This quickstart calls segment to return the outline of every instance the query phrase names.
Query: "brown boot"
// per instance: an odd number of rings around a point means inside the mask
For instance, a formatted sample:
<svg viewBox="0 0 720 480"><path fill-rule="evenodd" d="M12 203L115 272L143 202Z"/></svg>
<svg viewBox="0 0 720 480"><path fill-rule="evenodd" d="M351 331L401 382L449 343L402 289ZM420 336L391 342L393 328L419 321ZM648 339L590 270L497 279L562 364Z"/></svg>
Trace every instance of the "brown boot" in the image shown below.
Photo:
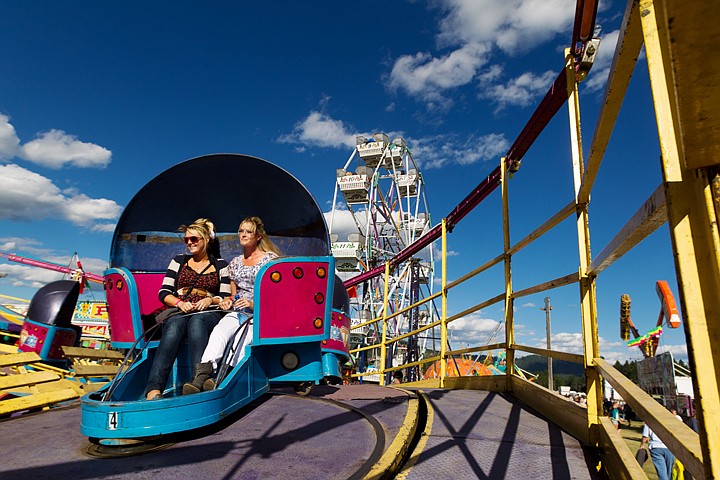
<svg viewBox="0 0 720 480"><path fill-rule="evenodd" d="M183 385L183 395L198 393L202 391L204 382L209 379L210 379L213 373L213 367L211 362L204 363L199 363L195 365L194 372L194 377L192 381Z"/></svg>
<svg viewBox="0 0 720 480"><path fill-rule="evenodd" d="M202 391L209 391L214 390L217 386L218 382L218 378L211 377L203 383ZM229 376L232 371L234 367L230 366L225 366L228 368L225 371L221 380L223 380ZM222 368L220 366L218 369L218 377L221 371L222 373Z"/></svg>
<svg viewBox="0 0 720 480"><path fill-rule="evenodd" d="M211 377L203 383L203 391L207 391L214 390L216 386L216 381L215 379Z"/></svg>

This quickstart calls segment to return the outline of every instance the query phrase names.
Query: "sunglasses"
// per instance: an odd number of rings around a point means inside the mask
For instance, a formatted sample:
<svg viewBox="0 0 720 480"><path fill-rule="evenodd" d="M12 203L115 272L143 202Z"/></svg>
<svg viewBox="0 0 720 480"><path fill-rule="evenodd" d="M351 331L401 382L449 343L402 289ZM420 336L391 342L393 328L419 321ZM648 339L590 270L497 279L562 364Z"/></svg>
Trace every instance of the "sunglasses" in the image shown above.
<svg viewBox="0 0 720 480"><path fill-rule="evenodd" d="M192 244L194 244L199 242L202 238L203 237L193 236L185 236L184 238L183 236L183 242L186 244L194 243Z"/></svg>
<svg viewBox="0 0 720 480"><path fill-rule="evenodd" d="M250 234L254 234L255 232L256 231L252 231L245 229L239 229L238 232L238 234L242 234L245 233Z"/></svg>

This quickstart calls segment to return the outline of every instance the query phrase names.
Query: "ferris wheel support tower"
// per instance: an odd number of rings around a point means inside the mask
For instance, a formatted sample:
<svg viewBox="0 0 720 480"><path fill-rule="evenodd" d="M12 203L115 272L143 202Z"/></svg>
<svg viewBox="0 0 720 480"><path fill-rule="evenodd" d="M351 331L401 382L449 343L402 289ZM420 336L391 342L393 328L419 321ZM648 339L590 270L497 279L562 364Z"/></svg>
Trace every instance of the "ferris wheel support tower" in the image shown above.
<svg viewBox="0 0 720 480"><path fill-rule="evenodd" d="M342 168L337 169L335 189L329 230L338 273L345 280L368 271L390 260L429 230L431 221L425 190L425 183L415 160L402 137L391 141L385 133L374 133L370 139L359 135L352 153ZM432 294L434 269L432 245L397 264L388 280L388 308L390 313L404 309ZM356 285L357 295L351 299L351 317L355 325L381 316L383 303L384 277L378 276ZM389 322L388 338L416 329L421 325L432 322L437 313L431 302L412 309ZM428 340L434 340L434 332L428 331L420 342L417 336L409 337L406 342L396 343L394 351L388 352L389 366L420 360L423 351L437 346L428 344ZM379 343L378 332L366 327L350 337L353 346ZM340 215L353 217L350 231L338 226ZM407 372L409 379L420 378L416 368Z"/></svg>

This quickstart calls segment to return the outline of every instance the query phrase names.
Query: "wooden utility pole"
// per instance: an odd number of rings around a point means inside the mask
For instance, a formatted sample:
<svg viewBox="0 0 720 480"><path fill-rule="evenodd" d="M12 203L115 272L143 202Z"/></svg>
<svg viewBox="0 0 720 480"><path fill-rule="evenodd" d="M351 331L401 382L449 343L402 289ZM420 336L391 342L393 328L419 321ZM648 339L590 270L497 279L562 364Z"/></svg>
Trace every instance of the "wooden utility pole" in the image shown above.
<svg viewBox="0 0 720 480"><path fill-rule="evenodd" d="M547 346L547 350L551 350L551 322L550 311L553 309L550 305L550 297L545 297L545 307L540 309L546 311L546 326ZM552 361L553 361L552 357L548 356L548 390L554 390L553 373Z"/></svg>

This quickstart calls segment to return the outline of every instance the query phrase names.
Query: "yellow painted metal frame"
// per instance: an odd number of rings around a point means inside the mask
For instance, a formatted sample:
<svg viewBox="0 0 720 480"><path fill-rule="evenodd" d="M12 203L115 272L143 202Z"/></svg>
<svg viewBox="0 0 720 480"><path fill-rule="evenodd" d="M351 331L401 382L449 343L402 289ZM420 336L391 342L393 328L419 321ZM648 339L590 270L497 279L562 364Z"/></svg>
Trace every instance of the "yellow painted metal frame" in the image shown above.
<svg viewBox="0 0 720 480"><path fill-rule="evenodd" d="M720 421L720 368L720 276L720 235L718 228L720 202L720 57L713 53L720 36L720 22L712 15L716 12L710 2L687 2L680 0L628 0L601 107L587 158L583 156L578 87L572 56L566 50L567 99L575 199L514 245L510 243L508 166L504 157L501 162L503 253L452 282L447 283L447 227L443 218L442 228L441 320L416 331L403 334L402 338L439 326L441 334L441 354L424 362L441 360L440 378L416 383L418 387L475 388L512 392L520 400L541 411L580 440L602 449L604 470L612 478L646 478L617 432L602 414L602 379L607 380L668 446L696 478L720 478ZM693 432L600 357L596 297L596 279L600 273L665 223L669 224L696 398L700 435ZM660 164L664 181L592 261L587 205L640 52L645 47L662 157ZM574 283L579 285L584 353L580 355L515 344L513 309L514 299ZM512 256L568 218L575 213L579 258L578 271L515 292L512 285ZM584 364L588 397L587 411L546 389L526 381L513 373L515 350ZM447 342L447 324L502 300L505 308L505 342L450 351ZM449 316L448 291L502 262L504 267L504 291L458 313ZM447 378L446 361L454 355L494 350L506 349L508 367L505 377ZM383 336L383 346L365 347L384 349L392 340ZM388 320L386 309L381 317L365 324Z"/></svg>
<svg viewBox="0 0 720 480"><path fill-rule="evenodd" d="M692 90L694 81L705 71L716 78L719 62L710 39L720 35L716 18L707 18L708 6L703 2L657 2L642 0L640 4L642 28L657 122L668 214L688 343L688 353L694 382L705 478L720 478L720 425L717 421L720 415L720 359L717 353L720 346L720 240L710 181L717 169L720 158L686 161L696 157L697 144L692 151L686 151L683 140L702 127L694 125L702 121L706 128L714 119L715 131L708 131L708 150L717 152L718 108L715 104L703 119L693 109L682 113L677 92ZM696 65L697 71L685 64L686 59L675 54L678 38L670 39L669 24L677 18L689 22L684 25L672 25L676 33L683 33L678 28L687 29L688 35L697 35L696 28L708 39L703 59L707 64ZM695 104L701 105L708 100L706 96L717 98L717 84L707 92L696 92ZM701 167L688 169L688 165Z"/></svg>
<svg viewBox="0 0 720 480"><path fill-rule="evenodd" d="M576 199L576 221L580 262L579 275L581 310L581 326L583 342L584 364L586 375L587 409L587 420L591 443L597 444L597 438L593 433L603 413L602 407L603 397L602 382L596 370L590 368L593 364L593 358L599 357L598 329L595 284L596 277L589 272L592 263L587 201L580 202L579 194L585 172L583 158L578 83L575 77L575 64L568 48L565 52L568 95L568 105L573 173Z"/></svg>
<svg viewBox="0 0 720 480"><path fill-rule="evenodd" d="M501 157L501 184L502 206L503 228L504 268L505 289L504 304L505 333L507 346L506 353L506 377L509 378L513 375L515 370L514 349L514 301L512 288L511 255L507 253L510 249L510 232L508 178L508 165L505 157Z"/></svg>

